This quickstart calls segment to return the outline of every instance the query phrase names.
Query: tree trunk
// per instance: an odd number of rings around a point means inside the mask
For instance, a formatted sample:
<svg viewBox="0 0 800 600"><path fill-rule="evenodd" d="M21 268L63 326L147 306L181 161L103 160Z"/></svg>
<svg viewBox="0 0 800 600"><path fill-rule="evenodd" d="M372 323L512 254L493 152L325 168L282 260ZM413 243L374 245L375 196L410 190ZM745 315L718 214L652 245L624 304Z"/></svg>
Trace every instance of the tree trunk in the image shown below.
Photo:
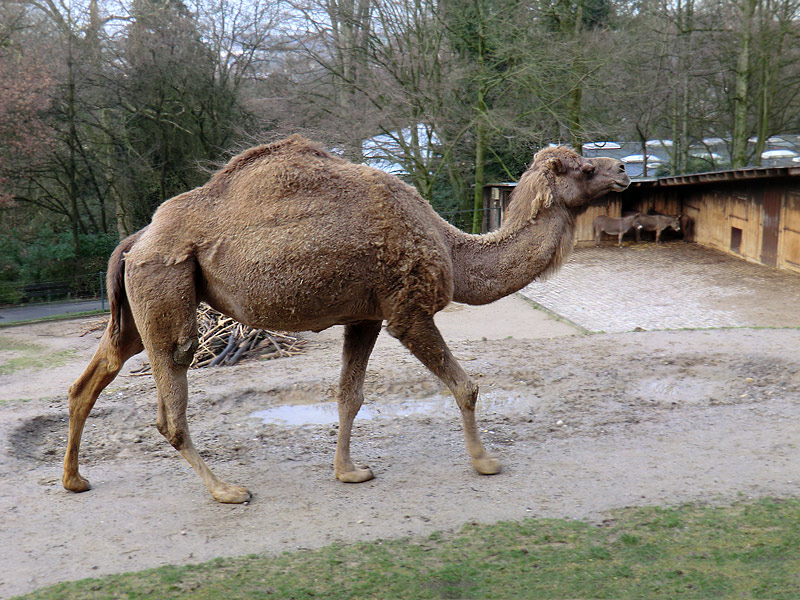
<svg viewBox="0 0 800 600"><path fill-rule="evenodd" d="M747 121L749 85L751 76L751 51L753 18L758 0L742 0L742 28L740 40L740 47L735 76L733 107L732 148L732 167L739 168L746 166L747 158L748 125Z"/></svg>
<svg viewBox="0 0 800 600"><path fill-rule="evenodd" d="M327 10L331 25L336 65L334 75L338 81L338 96L337 100L341 114L345 115L357 109L359 97L357 91L357 86L361 76L370 29L371 0L334 0L327 3ZM359 128L351 128L344 134L344 157L354 162L362 162L364 137Z"/></svg>
<svg viewBox="0 0 800 600"><path fill-rule="evenodd" d="M575 82L569 93L568 106L568 124L570 131L571 145L578 153L582 153L583 136L582 123L582 98L584 70L582 55L582 48L580 38L583 27L582 4L578 3L572 34L575 54L572 61L572 72Z"/></svg>
<svg viewBox="0 0 800 600"><path fill-rule="evenodd" d="M680 160L685 170L688 166L689 152L689 123L690 101L689 79L688 74L684 77L683 94L681 100L681 126L679 140L679 144Z"/></svg>
<svg viewBox="0 0 800 600"><path fill-rule="evenodd" d="M67 42L67 65L68 73L66 105L68 154L67 175L68 179L67 190L69 201L72 237L76 258L79 252L79 237L80 221L78 205L77 158L77 150L76 146L79 142L77 134L76 121L76 100L75 93L76 89L74 56L73 51L73 34L69 31Z"/></svg>
<svg viewBox="0 0 800 600"><path fill-rule="evenodd" d="M773 114L774 100L780 74L780 60L783 55L784 43L788 32L793 30L793 24L787 28L780 14L770 2L760 2L758 6L760 14L758 36L759 54L757 120L756 124L757 138L754 160L756 166L761 166L761 155L766 147L766 143L770 133L770 124Z"/></svg>
<svg viewBox="0 0 800 600"><path fill-rule="evenodd" d="M692 67L691 60L693 53L692 43L694 31L694 0L678 0L675 4L676 30L676 52L675 73L678 84L675 88L673 96L672 116L673 146L671 156L673 174L685 173L688 169L689 145L690 81Z"/></svg>
<svg viewBox="0 0 800 600"><path fill-rule="evenodd" d="M475 159L473 201L473 214L472 233L481 233L483 222L483 188L485 184L485 166L488 132L487 127L488 111L487 100L486 63L487 51L485 21L481 2L478 6L479 15L478 30L476 42L477 46L478 78L477 93L475 106L476 116L475 141Z"/></svg>
<svg viewBox="0 0 800 600"><path fill-rule="evenodd" d="M582 85L578 84L570 90L568 108L568 119L570 131L571 145L578 153L582 153L583 136L582 133L582 110L581 106L582 100Z"/></svg>
<svg viewBox="0 0 800 600"><path fill-rule="evenodd" d="M636 125L636 130L638 134L641 145L641 149L643 158L643 165L642 176L647 178L648 174L648 150L646 142L647 140L645 133L638 122Z"/></svg>
<svg viewBox="0 0 800 600"><path fill-rule="evenodd" d="M770 96L771 86L769 73L762 71L760 85L761 89L759 94L757 122L757 138L753 161L754 166L761 166L762 161L761 157L766 147L766 143L769 133L770 105Z"/></svg>
<svg viewBox="0 0 800 600"><path fill-rule="evenodd" d="M481 233L483 222L483 188L485 184L485 163L487 140L487 129L484 114L486 113L480 112L475 133L476 138L475 151L475 170L473 204L473 214L472 233ZM480 102L485 110L486 106L482 100Z"/></svg>

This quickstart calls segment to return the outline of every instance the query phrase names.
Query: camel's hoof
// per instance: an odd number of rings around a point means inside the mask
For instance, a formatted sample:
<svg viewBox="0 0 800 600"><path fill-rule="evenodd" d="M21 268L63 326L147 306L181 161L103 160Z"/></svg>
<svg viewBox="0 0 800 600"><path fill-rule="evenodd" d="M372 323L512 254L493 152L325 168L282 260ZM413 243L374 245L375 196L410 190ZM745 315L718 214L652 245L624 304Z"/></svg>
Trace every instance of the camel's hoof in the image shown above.
<svg viewBox="0 0 800 600"><path fill-rule="evenodd" d="M359 483L369 481L375 477L370 468L361 468L359 469L355 469L351 471L342 472L338 472L335 474L336 478L345 483Z"/></svg>
<svg viewBox="0 0 800 600"><path fill-rule="evenodd" d="M91 489L91 486L88 480L84 478L77 473L70 476L65 473L62 479L63 487L70 491L78 493Z"/></svg>
<svg viewBox="0 0 800 600"><path fill-rule="evenodd" d="M245 487L232 485L223 485L212 491L212 495L218 502L223 503L240 504L248 501L251 497L250 492Z"/></svg>
<svg viewBox="0 0 800 600"><path fill-rule="evenodd" d="M493 475L499 473L502 468L500 461L496 458L487 454L481 457L472 459L472 464L476 471L484 475Z"/></svg>

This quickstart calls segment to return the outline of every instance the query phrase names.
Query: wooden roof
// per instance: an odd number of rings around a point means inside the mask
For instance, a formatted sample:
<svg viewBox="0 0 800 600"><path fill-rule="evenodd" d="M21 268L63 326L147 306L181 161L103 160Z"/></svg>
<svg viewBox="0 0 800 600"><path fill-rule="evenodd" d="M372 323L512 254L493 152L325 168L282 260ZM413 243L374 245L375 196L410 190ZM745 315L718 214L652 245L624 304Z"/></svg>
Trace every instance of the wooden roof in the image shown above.
<svg viewBox="0 0 800 600"><path fill-rule="evenodd" d="M709 172L684 175L666 176L641 180L633 180L631 186L640 188L647 187L676 186L724 182L731 182L748 180L778 178L800 177L800 165L796 166L776 167L757 167Z"/></svg>

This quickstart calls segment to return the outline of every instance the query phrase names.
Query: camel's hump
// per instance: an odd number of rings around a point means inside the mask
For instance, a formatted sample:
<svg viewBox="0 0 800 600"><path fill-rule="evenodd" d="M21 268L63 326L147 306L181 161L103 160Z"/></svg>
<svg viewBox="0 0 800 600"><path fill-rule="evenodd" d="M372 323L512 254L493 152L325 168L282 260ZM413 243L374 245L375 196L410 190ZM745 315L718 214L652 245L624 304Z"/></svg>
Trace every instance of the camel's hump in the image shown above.
<svg viewBox="0 0 800 600"><path fill-rule="evenodd" d="M310 141L297 133L287 138L268 144L262 145L248 149L234 157L219 171L215 174L214 179L223 179L234 173L245 169L255 164L267 161L272 157L304 156L310 156L337 161L342 160L326 151L320 144Z"/></svg>

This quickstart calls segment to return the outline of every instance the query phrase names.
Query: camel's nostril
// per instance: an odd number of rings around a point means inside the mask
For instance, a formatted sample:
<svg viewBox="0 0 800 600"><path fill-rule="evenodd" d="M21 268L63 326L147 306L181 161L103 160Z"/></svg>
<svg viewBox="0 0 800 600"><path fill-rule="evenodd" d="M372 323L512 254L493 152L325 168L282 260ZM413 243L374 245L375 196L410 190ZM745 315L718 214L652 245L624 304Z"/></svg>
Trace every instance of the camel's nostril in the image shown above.
<svg viewBox="0 0 800 600"><path fill-rule="evenodd" d="M625 165L622 163L620 163L619 166L619 171L621 172L625 172Z"/></svg>

